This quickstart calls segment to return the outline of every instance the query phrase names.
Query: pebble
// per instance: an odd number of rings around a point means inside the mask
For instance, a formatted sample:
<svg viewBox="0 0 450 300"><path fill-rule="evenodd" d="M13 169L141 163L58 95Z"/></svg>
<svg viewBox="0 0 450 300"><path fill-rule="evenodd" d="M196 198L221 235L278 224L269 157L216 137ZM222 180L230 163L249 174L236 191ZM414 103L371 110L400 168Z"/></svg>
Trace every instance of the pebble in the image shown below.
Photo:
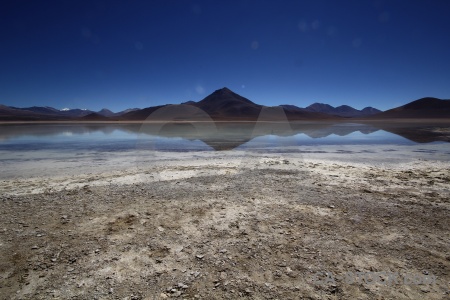
<svg viewBox="0 0 450 300"><path fill-rule="evenodd" d="M188 286L182 283L178 283L177 287L178 286L180 288L184 289L188 289Z"/></svg>
<svg viewBox="0 0 450 300"><path fill-rule="evenodd" d="M196 255L196 258L199 259L203 259L204 257L204 255Z"/></svg>
<svg viewBox="0 0 450 300"><path fill-rule="evenodd" d="M225 272L221 272L220 274L220 278L221 280L225 280L227 277L227 273Z"/></svg>

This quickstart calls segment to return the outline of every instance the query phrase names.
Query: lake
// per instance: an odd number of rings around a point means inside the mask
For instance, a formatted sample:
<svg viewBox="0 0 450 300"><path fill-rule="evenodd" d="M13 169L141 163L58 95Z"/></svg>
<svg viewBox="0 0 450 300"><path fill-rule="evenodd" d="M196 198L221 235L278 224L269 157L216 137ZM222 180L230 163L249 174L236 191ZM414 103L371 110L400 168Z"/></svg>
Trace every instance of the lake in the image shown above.
<svg viewBox="0 0 450 300"><path fill-rule="evenodd" d="M72 123L26 124L0 124L0 164L2 171L0 178L20 177L48 172L69 172L68 168L76 168L80 166L105 167L124 167L132 161L135 165L139 158L150 157L155 160L161 159L168 153L177 153L182 158L188 158L198 154L211 155L223 154L234 155L266 154L297 155L320 158L333 156L334 159L358 160L363 161L368 159L387 162L417 159L450 160L450 124L426 123L414 124L409 123L373 124L307 122L258 122L227 122L161 123L104 124L94 123L76 124Z"/></svg>

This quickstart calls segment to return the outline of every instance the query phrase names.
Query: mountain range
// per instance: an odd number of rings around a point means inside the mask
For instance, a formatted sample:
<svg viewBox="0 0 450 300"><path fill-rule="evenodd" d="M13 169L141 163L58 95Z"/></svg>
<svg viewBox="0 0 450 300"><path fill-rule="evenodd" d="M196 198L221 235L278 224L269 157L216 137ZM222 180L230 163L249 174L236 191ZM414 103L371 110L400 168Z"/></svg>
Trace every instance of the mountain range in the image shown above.
<svg viewBox="0 0 450 300"><path fill-rule="evenodd" d="M88 121L121 121L144 120L157 118L161 119L170 118L174 120L200 120L197 118L208 118L214 120L246 120L250 121L263 120L329 120L368 119L425 118L450 118L450 100L443 100L435 98L423 98L383 112L373 107L369 107L359 110L347 105L343 105L336 107L322 103L315 103L303 108L293 105L284 105L269 107L257 104L225 87L214 92L198 102L192 101L185 102L180 105L164 105L149 107L141 109L135 108L115 113L105 108L97 112L83 109L64 109L60 110L50 107L38 107L38 106L22 108L0 105L0 120L5 121L47 121L65 120Z"/></svg>
<svg viewBox="0 0 450 300"><path fill-rule="evenodd" d="M336 116L345 117L362 117L376 114L382 111L372 107L367 107L361 110L358 110L352 107L347 105L343 105L336 107L334 107L328 104L320 103L314 103L305 108L301 108L293 105L280 105L284 108L290 110L298 110L323 113Z"/></svg>

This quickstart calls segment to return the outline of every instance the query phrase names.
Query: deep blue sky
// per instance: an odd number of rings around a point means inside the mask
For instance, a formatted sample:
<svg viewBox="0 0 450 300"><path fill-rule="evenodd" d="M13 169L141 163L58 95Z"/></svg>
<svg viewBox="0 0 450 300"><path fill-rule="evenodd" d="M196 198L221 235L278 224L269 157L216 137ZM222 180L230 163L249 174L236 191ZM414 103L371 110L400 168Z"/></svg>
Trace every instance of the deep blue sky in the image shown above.
<svg viewBox="0 0 450 300"><path fill-rule="evenodd" d="M225 86L258 103L267 105L292 104L304 107L316 101L335 105L348 104L360 109L370 105L384 110L426 96L450 98L450 0L327 1L245 1L223 0L199 1L175 0L147 1L79 0L37 1L3 0L0 4L0 103L22 107L31 105L96 109L107 107L115 111L131 107L146 107L166 103L178 103L189 100L200 100L215 90Z"/></svg>

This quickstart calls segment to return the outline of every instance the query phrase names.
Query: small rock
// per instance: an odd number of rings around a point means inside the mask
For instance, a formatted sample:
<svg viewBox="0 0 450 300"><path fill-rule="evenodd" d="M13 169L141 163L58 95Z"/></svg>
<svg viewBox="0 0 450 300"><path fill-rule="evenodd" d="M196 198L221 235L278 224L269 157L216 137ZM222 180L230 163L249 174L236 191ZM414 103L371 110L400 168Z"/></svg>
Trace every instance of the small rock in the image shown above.
<svg viewBox="0 0 450 300"><path fill-rule="evenodd" d="M176 291L178 292L173 293L174 298L175 297L179 297L182 293L181 291Z"/></svg>
<svg viewBox="0 0 450 300"><path fill-rule="evenodd" d="M286 262L282 261L284 262L279 262L278 265L280 267L287 267L287 266Z"/></svg>
<svg viewBox="0 0 450 300"><path fill-rule="evenodd" d="M226 249L223 249L219 250L219 253L225 253L228 251Z"/></svg>
<svg viewBox="0 0 450 300"><path fill-rule="evenodd" d="M336 208L335 207L334 205L329 205L328 207L332 209Z"/></svg>
<svg viewBox="0 0 450 300"><path fill-rule="evenodd" d="M178 283L177 287L178 286L180 288L184 289L188 289L188 286L182 283Z"/></svg>
<svg viewBox="0 0 450 300"><path fill-rule="evenodd" d="M220 278L221 280L225 280L227 277L227 273L225 272L221 272L220 274Z"/></svg>
<svg viewBox="0 0 450 300"><path fill-rule="evenodd" d="M161 293L160 296L161 299L167 299L168 297L165 293Z"/></svg>
<svg viewBox="0 0 450 300"><path fill-rule="evenodd" d="M197 257L195 258L199 259L203 259L204 257L204 255L199 255L201 254L195 256Z"/></svg>
<svg viewBox="0 0 450 300"><path fill-rule="evenodd" d="M165 231L164 230L164 228L160 226L159 225L158 230L161 232Z"/></svg>
<svg viewBox="0 0 450 300"><path fill-rule="evenodd" d="M40 248L36 245L35 245L30 248L33 250L39 249Z"/></svg>

